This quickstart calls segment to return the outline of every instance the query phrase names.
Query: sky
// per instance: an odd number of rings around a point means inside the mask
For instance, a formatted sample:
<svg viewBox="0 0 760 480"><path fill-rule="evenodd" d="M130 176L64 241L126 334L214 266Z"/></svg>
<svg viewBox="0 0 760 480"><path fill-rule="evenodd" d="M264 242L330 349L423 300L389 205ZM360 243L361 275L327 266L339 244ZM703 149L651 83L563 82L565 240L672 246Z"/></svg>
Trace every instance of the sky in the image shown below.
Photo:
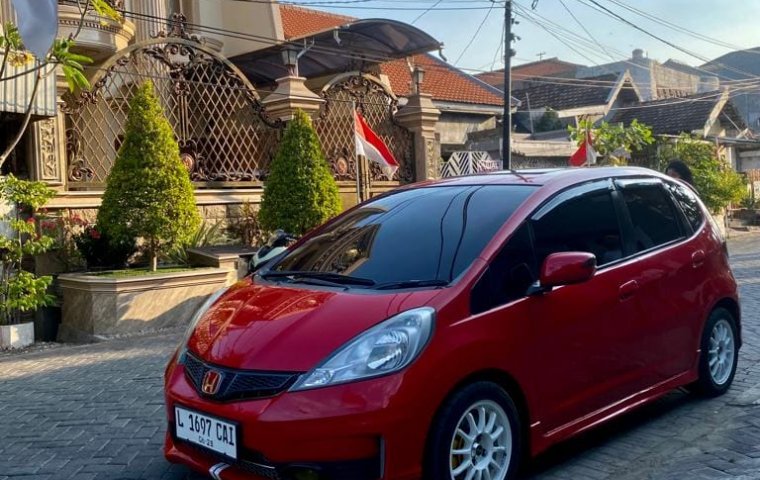
<svg viewBox="0 0 760 480"><path fill-rule="evenodd" d="M748 48L760 46L760 30L757 26L760 15L760 0L731 1L721 0L594 0L599 4L612 10L644 29L689 52L683 52L593 9L589 4L593 0L538 0L536 10L531 10L532 0L516 0L517 23L513 32L520 37L513 47L516 51L514 65L556 56L563 60L591 66L629 58L635 48L642 48L648 57L664 62L670 58L695 66L734 50L731 46ZM489 13L490 0L442 0L435 9L418 19L414 24L445 44L444 55L449 62L463 68L475 70L489 70L503 67L501 52L504 12L503 3L497 3ZM315 4L316 8L363 18L390 18L411 23L427 8L435 4L437 0L355 0L345 5L358 8L328 8ZM624 9L620 4L631 6L660 19L710 38L707 42ZM550 27L559 39L535 24L549 20L558 26ZM479 10L441 10L467 7ZM389 8L369 11L368 6ZM482 28L475 38L474 33L482 22ZM526 18L526 12L541 17ZM570 37L574 33L582 39ZM715 41L729 45L717 45Z"/></svg>

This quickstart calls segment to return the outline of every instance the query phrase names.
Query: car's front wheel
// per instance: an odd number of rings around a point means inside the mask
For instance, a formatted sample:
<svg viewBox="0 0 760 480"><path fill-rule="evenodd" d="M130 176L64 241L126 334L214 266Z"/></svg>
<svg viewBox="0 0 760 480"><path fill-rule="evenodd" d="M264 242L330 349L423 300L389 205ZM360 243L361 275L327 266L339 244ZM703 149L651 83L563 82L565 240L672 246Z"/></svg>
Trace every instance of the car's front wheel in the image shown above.
<svg viewBox="0 0 760 480"><path fill-rule="evenodd" d="M521 451L520 419L514 403L508 394L499 386L490 382L477 382L463 388L450 397L437 416L430 435L425 465L425 478L429 480L504 480L514 478L518 467Z"/></svg>
<svg viewBox="0 0 760 480"><path fill-rule="evenodd" d="M694 392L707 396L717 396L724 393L730 388L736 371L738 360L737 328L736 321L731 313L723 308L717 308L711 314L706 323L701 340L701 349L699 365L699 379L690 387Z"/></svg>

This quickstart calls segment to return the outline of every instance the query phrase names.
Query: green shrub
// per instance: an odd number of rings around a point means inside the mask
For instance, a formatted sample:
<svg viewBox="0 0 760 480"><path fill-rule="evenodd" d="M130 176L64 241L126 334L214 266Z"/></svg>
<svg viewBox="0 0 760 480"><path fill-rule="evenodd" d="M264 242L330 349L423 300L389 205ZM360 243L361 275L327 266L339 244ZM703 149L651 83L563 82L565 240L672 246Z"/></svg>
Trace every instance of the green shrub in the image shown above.
<svg viewBox="0 0 760 480"><path fill-rule="evenodd" d="M171 127L164 115L150 81L142 84L131 100L124 141L119 151L113 168L108 177L102 205L98 214L97 225L106 236L118 245L142 237L153 270L156 270L158 254L187 243L200 224L200 217L195 204L193 188L187 171L180 159L178 146Z"/></svg>
<svg viewBox="0 0 760 480"><path fill-rule="evenodd" d="M210 246L222 245L228 243L228 238L222 228L222 221L218 221L214 223L210 223L204 220L202 224L195 230L190 238L185 244L177 246L167 253L167 258L170 263L177 265L190 265L190 258L188 250L194 248L200 248Z"/></svg>
<svg viewBox="0 0 760 480"><path fill-rule="evenodd" d="M741 202L747 196L747 187L745 179L719 158L717 148L713 143L694 138L688 134L684 134L675 141L665 144L660 150L660 164L665 165L672 160L679 159L688 165L693 174L694 186L707 207L714 213L719 213L731 203Z"/></svg>
<svg viewBox="0 0 760 480"><path fill-rule="evenodd" d="M323 154L319 140L309 117L303 111L297 111L295 116L286 129L281 145L271 165L270 173L265 183L264 192L259 218L264 229L270 231L281 229L293 234L300 235L317 226L339 213L342 209L338 188Z"/></svg>
<svg viewBox="0 0 760 480"><path fill-rule="evenodd" d="M37 222L34 217L35 211L44 205L56 193L40 182L20 180L11 175L0 179L0 202L14 207L0 219L4 223L11 228L11 233L0 233L0 325L18 322L20 312L34 311L38 308L53 304L54 298L47 292L53 280L50 276L38 276L21 268L24 257L40 255L50 250L54 243L54 238L39 234Z"/></svg>

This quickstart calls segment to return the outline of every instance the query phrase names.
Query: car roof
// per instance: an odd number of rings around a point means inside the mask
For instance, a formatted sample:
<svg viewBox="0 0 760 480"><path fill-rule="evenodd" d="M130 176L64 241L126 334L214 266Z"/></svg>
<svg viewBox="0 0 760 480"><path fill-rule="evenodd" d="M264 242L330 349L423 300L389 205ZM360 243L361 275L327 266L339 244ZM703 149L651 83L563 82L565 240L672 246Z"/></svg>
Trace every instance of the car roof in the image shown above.
<svg viewBox="0 0 760 480"><path fill-rule="evenodd" d="M658 172L645 167L620 167L567 168L506 170L442 179L423 183L424 186L430 186L457 185L461 186L474 185L517 185L548 186L552 185L563 186L613 177L639 177L644 176L662 178L666 177Z"/></svg>

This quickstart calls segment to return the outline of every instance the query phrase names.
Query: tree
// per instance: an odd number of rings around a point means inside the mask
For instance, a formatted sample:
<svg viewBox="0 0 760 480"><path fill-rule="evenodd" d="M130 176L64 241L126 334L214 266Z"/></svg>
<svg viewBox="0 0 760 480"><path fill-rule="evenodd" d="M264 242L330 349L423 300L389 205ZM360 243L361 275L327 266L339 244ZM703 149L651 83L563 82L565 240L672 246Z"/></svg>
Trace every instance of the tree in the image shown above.
<svg viewBox="0 0 760 480"><path fill-rule="evenodd" d="M141 85L131 100L123 144L119 150L113 168L108 177L102 205L98 213L97 225L104 234L115 242L127 242L143 237L153 272L157 267L157 258L160 253L187 242L200 225L200 217L195 204L194 193L187 169L180 160L179 149L171 126L165 116L154 91L152 82L148 81Z"/></svg>
<svg viewBox="0 0 760 480"><path fill-rule="evenodd" d="M716 145L710 142L704 141L687 134L682 134L677 140L665 143L660 149L658 157L662 170L666 167L668 162L677 159L687 164L692 171L695 187L706 206L714 213L719 213L731 203L741 202L747 196L747 186L743 177L732 170L730 166L720 159Z"/></svg>
<svg viewBox="0 0 760 480"><path fill-rule="evenodd" d="M53 278L49 276L39 277L21 268L24 257L38 255L46 252L53 246L54 240L50 237L38 235L36 222L33 215L35 211L44 205L56 193L42 183L22 180L11 175L0 179L0 199L15 207L1 219L10 226L13 232L9 235L0 235L0 324L11 324L16 320L19 312L33 311L40 307L53 304L53 297L47 292ZM22 217L28 213L26 220Z"/></svg>
<svg viewBox="0 0 760 480"><path fill-rule="evenodd" d="M87 12L94 11L100 16L114 20L120 20L122 16L105 0L88 0L84 3L80 0L76 0L81 14L77 30L67 38L55 40L46 57L37 59L30 53L25 50L22 39L17 27L11 22L6 23L0 36L0 53L3 57L0 61L0 83L17 78L20 74L4 77L5 72L8 65L19 66L38 60L38 64L32 69L28 70L20 75L35 75L35 79L27 108L25 112L21 127L15 136L0 154L0 169L23 137L31 119L34 105L40 84L44 78L54 73L59 65L71 91L89 88L89 83L84 74L84 65L92 63L92 59L84 55L74 53L71 49L75 44L76 38L82 30Z"/></svg>
<svg viewBox="0 0 760 480"><path fill-rule="evenodd" d="M626 157L637 152L654 143L655 139L650 127L635 120L627 127L622 124L611 124L604 121L595 127L592 120L582 120L577 128L570 126L568 128L572 140L581 145L585 139L586 132L590 132L593 139L593 146L601 158L600 163L612 165L623 165L627 163Z"/></svg>
<svg viewBox="0 0 760 480"><path fill-rule="evenodd" d="M299 110L286 129L284 137L270 168L270 173L265 184L260 214L260 220L265 230L282 229L293 234L303 234L341 212L342 206L337 186L324 157L318 137L307 114Z"/></svg>
<svg viewBox="0 0 760 480"><path fill-rule="evenodd" d="M562 121L560 120L557 112L549 108L536 123L534 129L536 133L556 131L557 130L561 130L563 127Z"/></svg>

